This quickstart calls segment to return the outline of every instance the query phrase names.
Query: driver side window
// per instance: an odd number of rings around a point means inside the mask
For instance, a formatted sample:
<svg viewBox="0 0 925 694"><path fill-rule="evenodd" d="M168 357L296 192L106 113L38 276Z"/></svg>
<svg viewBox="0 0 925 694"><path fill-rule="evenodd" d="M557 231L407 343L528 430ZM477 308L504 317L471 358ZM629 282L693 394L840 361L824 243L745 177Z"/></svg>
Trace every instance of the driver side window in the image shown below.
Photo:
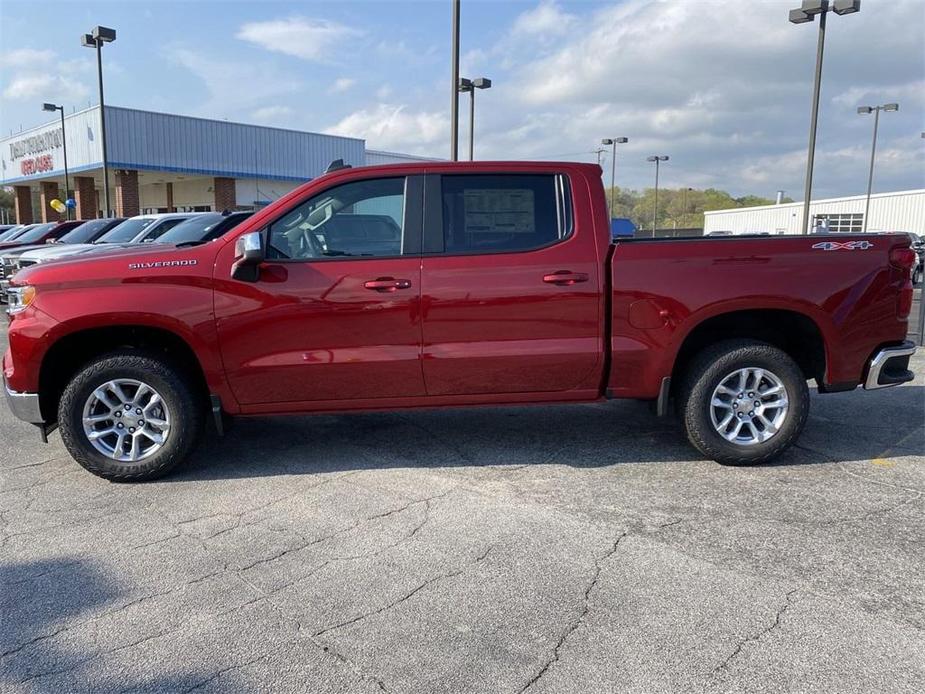
<svg viewBox="0 0 925 694"><path fill-rule="evenodd" d="M288 260L305 260L347 257L385 257L402 255L404 230L405 177L395 177L350 182L329 189L311 198L272 223L268 228L267 259Z"/></svg>

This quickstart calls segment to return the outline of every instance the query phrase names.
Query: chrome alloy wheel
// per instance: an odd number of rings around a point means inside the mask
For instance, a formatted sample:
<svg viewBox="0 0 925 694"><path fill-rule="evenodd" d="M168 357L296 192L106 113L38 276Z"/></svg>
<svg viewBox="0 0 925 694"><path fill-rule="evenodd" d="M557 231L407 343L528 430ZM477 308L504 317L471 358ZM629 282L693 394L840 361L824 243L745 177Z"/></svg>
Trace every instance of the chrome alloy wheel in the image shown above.
<svg viewBox="0 0 925 694"><path fill-rule="evenodd" d="M781 379L771 372L761 368L744 368L735 371L723 378L712 394L710 406L711 421L716 431L728 441L741 446L751 446L767 441L781 429L787 417L789 409L788 393Z"/></svg>
<svg viewBox="0 0 925 694"><path fill-rule="evenodd" d="M107 457L120 462L135 462L145 459L157 452L168 439L171 425L170 413L160 394L152 387L140 381L132 379L115 379L102 384L94 390L85 402L82 418L84 432L88 440L95 449Z"/></svg>

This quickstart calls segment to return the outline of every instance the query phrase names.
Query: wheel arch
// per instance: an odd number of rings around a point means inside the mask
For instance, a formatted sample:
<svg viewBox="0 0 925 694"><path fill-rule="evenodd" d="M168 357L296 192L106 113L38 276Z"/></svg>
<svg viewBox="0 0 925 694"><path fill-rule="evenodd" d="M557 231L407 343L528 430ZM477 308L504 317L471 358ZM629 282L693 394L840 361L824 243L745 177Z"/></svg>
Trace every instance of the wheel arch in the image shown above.
<svg viewBox="0 0 925 694"><path fill-rule="evenodd" d="M804 313L790 309L770 308L734 310L710 316L699 322L689 330L683 339L676 354L671 374L672 385L678 384L696 355L712 344L729 339L750 339L762 341L779 348L794 359L808 380L814 378L819 385L824 385L826 369L826 343L822 329L813 318Z"/></svg>
<svg viewBox="0 0 925 694"><path fill-rule="evenodd" d="M68 381L86 364L95 358L122 349L138 350L163 356L190 378L196 393L207 399L210 391L201 361L193 347L179 334L166 328L140 324L126 324L85 328L73 331L58 338L44 354L39 371L40 408L47 422L56 421L58 403Z"/></svg>

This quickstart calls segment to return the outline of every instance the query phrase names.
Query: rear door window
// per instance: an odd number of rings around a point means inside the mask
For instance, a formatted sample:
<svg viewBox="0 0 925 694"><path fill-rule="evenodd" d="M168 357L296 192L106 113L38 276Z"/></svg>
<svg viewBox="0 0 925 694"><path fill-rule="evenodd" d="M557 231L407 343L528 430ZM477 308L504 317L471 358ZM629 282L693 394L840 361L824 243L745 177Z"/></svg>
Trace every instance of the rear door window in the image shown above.
<svg viewBox="0 0 925 694"><path fill-rule="evenodd" d="M443 252L447 254L470 254L500 252L519 252L539 249L556 243L568 237L572 228L570 199L565 178L555 174L473 174L469 175L443 175L441 181Z"/></svg>

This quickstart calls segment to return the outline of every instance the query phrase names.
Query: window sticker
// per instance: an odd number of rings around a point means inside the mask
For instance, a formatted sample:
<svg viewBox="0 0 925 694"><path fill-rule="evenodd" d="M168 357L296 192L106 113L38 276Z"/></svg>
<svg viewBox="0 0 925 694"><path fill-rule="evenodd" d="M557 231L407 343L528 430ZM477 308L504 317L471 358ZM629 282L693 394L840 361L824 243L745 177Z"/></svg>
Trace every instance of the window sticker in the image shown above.
<svg viewBox="0 0 925 694"><path fill-rule="evenodd" d="M535 216L534 191L528 189L465 189L464 194L464 217L466 233L534 233L536 229Z"/></svg>

